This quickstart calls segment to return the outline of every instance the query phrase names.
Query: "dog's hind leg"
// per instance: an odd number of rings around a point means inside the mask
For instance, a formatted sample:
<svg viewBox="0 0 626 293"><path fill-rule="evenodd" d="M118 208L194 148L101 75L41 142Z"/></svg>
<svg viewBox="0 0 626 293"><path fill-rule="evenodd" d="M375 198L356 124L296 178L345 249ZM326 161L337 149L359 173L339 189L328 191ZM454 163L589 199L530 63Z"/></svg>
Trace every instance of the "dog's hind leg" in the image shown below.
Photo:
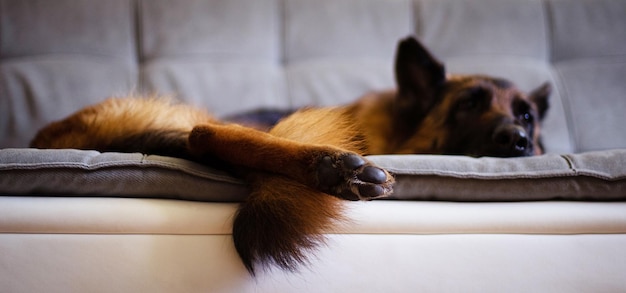
<svg viewBox="0 0 626 293"><path fill-rule="evenodd" d="M206 124L196 126L191 132L188 143L191 153L201 159L205 155L213 156L246 170L250 169L281 174L322 192L350 200L359 200L370 199L389 195L392 191L393 177L385 170L375 166L357 153L341 148L323 144L313 144L284 138L271 134L233 124L229 125Z"/></svg>

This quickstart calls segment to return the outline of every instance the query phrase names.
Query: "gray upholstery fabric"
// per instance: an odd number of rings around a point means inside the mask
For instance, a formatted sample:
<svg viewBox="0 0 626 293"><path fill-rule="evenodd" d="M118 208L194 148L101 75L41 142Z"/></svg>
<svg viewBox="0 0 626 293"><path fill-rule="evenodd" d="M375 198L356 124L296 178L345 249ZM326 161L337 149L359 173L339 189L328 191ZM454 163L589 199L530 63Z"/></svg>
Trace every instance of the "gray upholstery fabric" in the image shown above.
<svg viewBox="0 0 626 293"><path fill-rule="evenodd" d="M547 8L550 13L552 50L551 54L554 61L559 62L583 58L598 59L611 56L624 56L626 50L625 33L624 28L626 24L626 4L621 0L570 1L566 0L554 0L547 3Z"/></svg>
<svg viewBox="0 0 626 293"><path fill-rule="evenodd" d="M258 0L254 1L242 0L217 1L195 0L181 1L161 0L152 0L148 1L140 1L139 8L141 48L142 58L149 60L162 58L185 59L197 58L218 61L222 60L249 61L261 61L277 63L280 59L279 36L280 32L278 2L271 0Z"/></svg>
<svg viewBox="0 0 626 293"><path fill-rule="evenodd" d="M560 199L577 200L626 200L626 150L615 150L571 155L549 155L536 157L511 159L416 155L372 156L371 160L393 173L397 180L392 198L410 200L483 201L515 201ZM93 151L59 150L5 149L0 151L0 194L25 195L29 194L50 195L152 197L218 202L241 201L249 192L243 183L220 171L184 160L138 154L100 153Z"/></svg>
<svg viewBox="0 0 626 293"><path fill-rule="evenodd" d="M129 63L135 61L132 57L135 53L136 43L133 17L129 1L123 0L98 1L94 0L61 0L57 1L35 0L22 1L18 0L2 0L1 7L2 41L1 46L3 59L10 58L59 55L85 55L94 57L115 58Z"/></svg>
<svg viewBox="0 0 626 293"><path fill-rule="evenodd" d="M626 136L622 130L626 122L626 63L626 0L572 1L556 0L548 2L551 15L551 39L552 45L551 54L556 74L562 86L562 93L566 98L563 103L573 142L577 150L595 150L622 147L626 144Z"/></svg>
<svg viewBox="0 0 626 293"><path fill-rule="evenodd" d="M541 1L494 0L478 1L438 0L419 1L419 31L424 40L437 55L444 57L464 57L480 55L494 56L508 56L518 58L530 58L546 61L549 57L547 53L549 26L545 9Z"/></svg>
<svg viewBox="0 0 626 293"><path fill-rule="evenodd" d="M147 156L142 154L100 153L95 151L61 150L3 149L0 154L0 194L26 195L95 196L109 196L155 198L166 198L220 202L241 201L249 192L243 183L223 172L185 160L158 156Z"/></svg>
<svg viewBox="0 0 626 293"><path fill-rule="evenodd" d="M508 159L429 156L380 156L370 157L371 160L395 174L397 182L392 199L469 201L515 201L563 199L568 200L623 200L626 196L626 150L611 150L613 151L589 152L572 155L558 155L554 154L534 157Z"/></svg>
<svg viewBox="0 0 626 293"><path fill-rule="evenodd" d="M338 1L332 0L304 1L292 0L285 2L285 55L287 63L324 59L344 60L369 59L392 60L395 47L398 39L413 32L412 5L411 1L403 0L350 0Z"/></svg>
<svg viewBox="0 0 626 293"><path fill-rule="evenodd" d="M278 2L270 0L248 1L244 0L224 1L210 1L200 0L186 1L184 6L168 0L140 1L140 22L141 56L144 65L141 78L143 82L140 86L143 92L157 93L178 96L193 104L208 108L213 112L219 114L230 114L246 109L265 107L288 107L289 103L286 97L284 72L280 66L281 57L279 15Z"/></svg>

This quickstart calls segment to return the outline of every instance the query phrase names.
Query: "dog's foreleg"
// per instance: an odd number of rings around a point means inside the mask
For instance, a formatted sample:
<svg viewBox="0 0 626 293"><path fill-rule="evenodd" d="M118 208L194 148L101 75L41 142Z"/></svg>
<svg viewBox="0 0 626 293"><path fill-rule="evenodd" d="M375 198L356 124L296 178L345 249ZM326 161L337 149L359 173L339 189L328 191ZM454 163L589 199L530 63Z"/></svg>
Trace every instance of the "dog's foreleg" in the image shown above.
<svg viewBox="0 0 626 293"><path fill-rule="evenodd" d="M388 195L392 192L393 177L385 170L374 165L358 154L335 147L327 145L302 143L263 132L233 124L228 125L206 124L196 126L192 131L189 137L189 147L192 154L200 158L208 155L217 157L224 161L241 167L281 174L315 189L344 199L355 200L370 199Z"/></svg>

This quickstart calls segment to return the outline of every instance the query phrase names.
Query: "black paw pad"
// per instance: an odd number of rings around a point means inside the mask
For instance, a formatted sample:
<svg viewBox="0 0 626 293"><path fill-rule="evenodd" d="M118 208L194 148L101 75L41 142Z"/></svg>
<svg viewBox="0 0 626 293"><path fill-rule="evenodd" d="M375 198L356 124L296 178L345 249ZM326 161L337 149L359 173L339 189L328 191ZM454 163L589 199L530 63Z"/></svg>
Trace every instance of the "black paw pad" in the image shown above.
<svg viewBox="0 0 626 293"><path fill-rule="evenodd" d="M365 182L378 184L383 183L387 181L387 176L386 172L379 168L372 166L368 166L364 168L360 174L357 174L357 178Z"/></svg>
<svg viewBox="0 0 626 293"><path fill-rule="evenodd" d="M330 155L322 157L317 166L317 186L324 192L348 200L366 200L389 195L392 191L393 177L383 169L375 166L363 157L353 153L335 155Z"/></svg>
<svg viewBox="0 0 626 293"><path fill-rule="evenodd" d="M385 190L382 186L376 185L362 185L357 189L359 189L359 193L362 197L371 198L375 198L381 196L385 194Z"/></svg>
<svg viewBox="0 0 626 293"><path fill-rule="evenodd" d="M354 170L363 166L367 162L361 156L354 154L349 154L341 158L343 166L348 169L352 169Z"/></svg>

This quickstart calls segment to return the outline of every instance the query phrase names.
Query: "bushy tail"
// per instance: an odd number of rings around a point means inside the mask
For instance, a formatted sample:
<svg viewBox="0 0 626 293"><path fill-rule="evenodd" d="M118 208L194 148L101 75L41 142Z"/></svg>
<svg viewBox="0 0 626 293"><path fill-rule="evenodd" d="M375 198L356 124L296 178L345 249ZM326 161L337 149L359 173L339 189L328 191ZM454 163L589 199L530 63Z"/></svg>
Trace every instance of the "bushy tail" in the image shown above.
<svg viewBox="0 0 626 293"><path fill-rule="evenodd" d="M271 265L276 265L283 269L296 272L300 265L308 263L308 257L319 245L325 242L324 232L331 230L335 222L343 220L343 204L340 199L322 193L282 176L269 174L257 173L250 176L252 184L252 192L245 202L241 205L234 219L233 236L236 249L249 272L254 275L258 265L265 268Z"/></svg>

